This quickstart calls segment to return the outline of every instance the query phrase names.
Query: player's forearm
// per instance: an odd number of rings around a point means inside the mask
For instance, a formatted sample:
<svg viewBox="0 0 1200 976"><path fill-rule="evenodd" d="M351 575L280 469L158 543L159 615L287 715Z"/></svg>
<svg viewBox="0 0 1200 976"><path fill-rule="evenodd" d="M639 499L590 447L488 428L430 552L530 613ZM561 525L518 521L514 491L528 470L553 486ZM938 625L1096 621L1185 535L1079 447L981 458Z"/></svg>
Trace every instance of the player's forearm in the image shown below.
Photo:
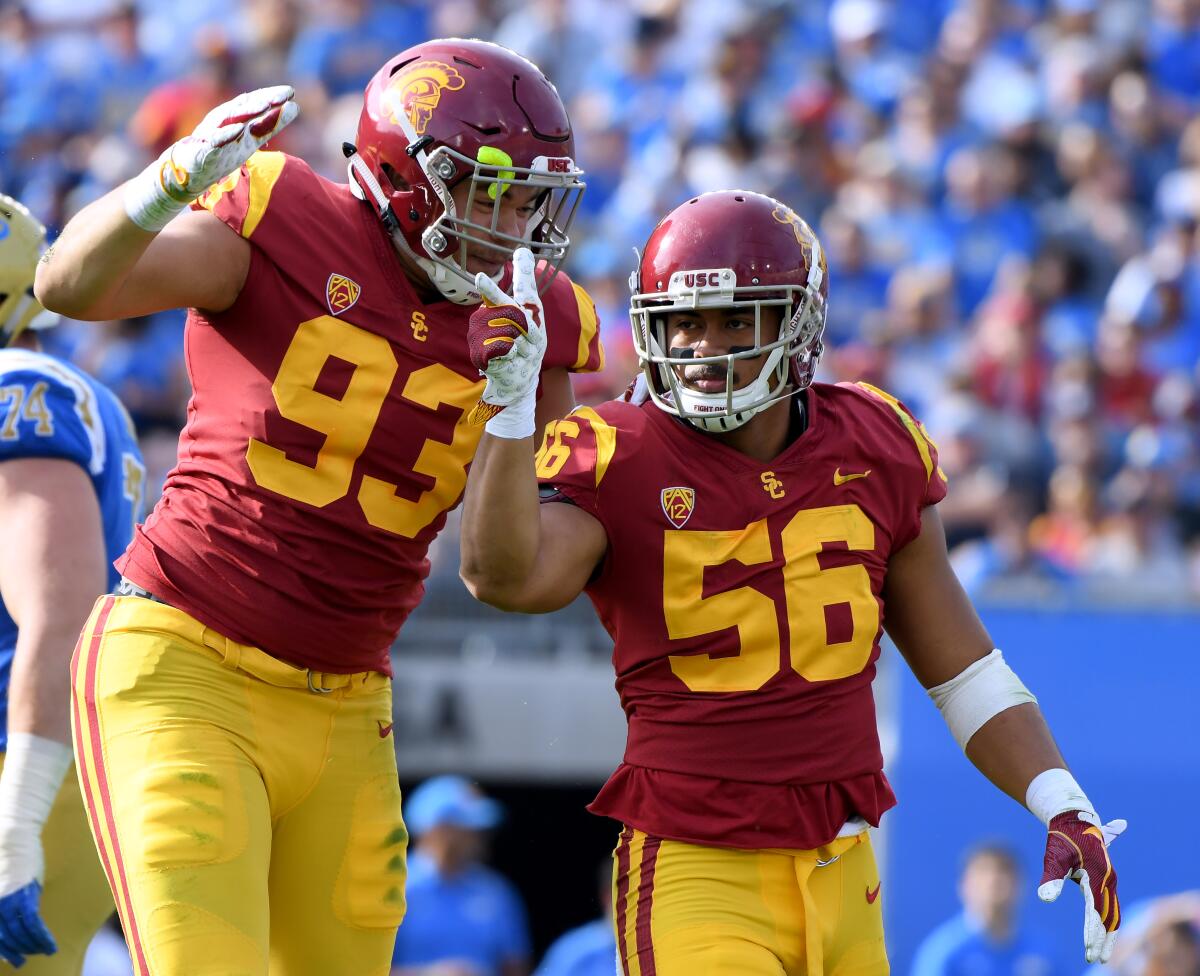
<svg viewBox="0 0 1200 976"><path fill-rule="evenodd" d="M124 187L118 187L82 210L70 221L39 263L34 285L36 297L46 308L72 318L83 320L100 320L117 316L115 301L129 275L156 235L140 228L127 215L123 200Z"/></svg>
<svg viewBox="0 0 1200 976"><path fill-rule="evenodd" d="M70 698L70 661L73 650L87 617L88 609L64 608L61 619L47 621L45 627L23 626L19 633L12 671L9 700L8 733L25 732L66 744L70 742L69 704ZM79 626L70 626L65 623L68 617Z"/></svg>
<svg viewBox="0 0 1200 976"><path fill-rule="evenodd" d="M967 757L993 784L1024 806L1029 785L1038 774L1053 768L1066 768L1066 764L1037 705L1033 703L1025 703L1002 711L987 721L967 742L965 750Z"/></svg>
<svg viewBox="0 0 1200 976"><path fill-rule="evenodd" d="M541 533L539 503L533 464L533 446L530 438L514 440L484 435L468 479L461 525L461 556L460 575L470 591L483 602L506 608L515 595L521 593L533 571L539 547Z"/></svg>

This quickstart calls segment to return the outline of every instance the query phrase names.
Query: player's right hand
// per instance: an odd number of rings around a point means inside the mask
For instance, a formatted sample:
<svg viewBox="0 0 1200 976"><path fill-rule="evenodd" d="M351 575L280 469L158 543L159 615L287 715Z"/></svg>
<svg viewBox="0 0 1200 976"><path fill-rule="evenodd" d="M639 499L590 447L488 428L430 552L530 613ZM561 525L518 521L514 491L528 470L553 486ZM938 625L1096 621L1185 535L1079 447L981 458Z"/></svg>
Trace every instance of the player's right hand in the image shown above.
<svg viewBox="0 0 1200 976"><path fill-rule="evenodd" d="M1057 900L1067 879L1078 882L1084 898L1084 928L1085 958L1088 963L1107 963L1111 957L1121 917L1116 885L1117 877L1106 848L1127 828L1126 820L1115 820L1102 825L1095 814L1069 810L1056 816L1049 822L1043 874L1037 892L1041 901L1052 902Z"/></svg>
<svg viewBox="0 0 1200 976"><path fill-rule="evenodd" d="M0 836L0 957L16 968L22 966L26 956L36 954L54 954L57 950L57 944L40 916L41 875L43 870L43 857L40 836L20 829L13 829Z"/></svg>
<svg viewBox="0 0 1200 976"><path fill-rule="evenodd" d="M535 394L547 341L543 320L544 313L536 282L534 256L528 248L519 247L513 255L513 297L507 296L491 278L481 273L476 276L476 287L484 301L469 317L468 344L472 363L488 379L481 399L487 404L506 407Z"/></svg>
<svg viewBox="0 0 1200 976"><path fill-rule="evenodd" d="M255 151L295 119L299 111L291 86L273 86L242 94L210 111L192 133L170 146L154 163L128 184L126 192L126 211L134 222L145 230L158 231L174 216L215 184L240 168Z"/></svg>

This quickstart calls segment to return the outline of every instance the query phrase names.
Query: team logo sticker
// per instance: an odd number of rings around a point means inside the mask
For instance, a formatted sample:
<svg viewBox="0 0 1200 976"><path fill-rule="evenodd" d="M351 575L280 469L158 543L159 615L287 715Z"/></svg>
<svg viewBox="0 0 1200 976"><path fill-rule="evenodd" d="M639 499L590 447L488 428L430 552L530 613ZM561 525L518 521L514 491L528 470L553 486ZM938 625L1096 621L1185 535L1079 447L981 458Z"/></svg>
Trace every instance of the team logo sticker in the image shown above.
<svg viewBox="0 0 1200 976"><path fill-rule="evenodd" d="M775 221L790 227L798 243L803 246L810 269L810 274L815 279L810 283L819 288L827 273L826 257L810 227L802 218L787 206L781 204L772 211L772 216ZM817 268L821 274L815 273Z"/></svg>
<svg viewBox="0 0 1200 976"><path fill-rule="evenodd" d="M693 488L687 487L670 487L661 489L661 503L663 511L668 520L677 528L682 528L690 518L695 506L695 492Z"/></svg>
<svg viewBox="0 0 1200 976"><path fill-rule="evenodd" d="M332 272L327 282L326 291L327 304L332 314L336 316L350 309L357 301L362 290L358 283L346 276Z"/></svg>
<svg viewBox="0 0 1200 976"><path fill-rule="evenodd" d="M441 61L426 59L411 64L392 77L383 96L383 106L393 123L399 125L401 116L406 117L417 135L424 135L445 90L458 91L465 87L466 81L457 69Z"/></svg>

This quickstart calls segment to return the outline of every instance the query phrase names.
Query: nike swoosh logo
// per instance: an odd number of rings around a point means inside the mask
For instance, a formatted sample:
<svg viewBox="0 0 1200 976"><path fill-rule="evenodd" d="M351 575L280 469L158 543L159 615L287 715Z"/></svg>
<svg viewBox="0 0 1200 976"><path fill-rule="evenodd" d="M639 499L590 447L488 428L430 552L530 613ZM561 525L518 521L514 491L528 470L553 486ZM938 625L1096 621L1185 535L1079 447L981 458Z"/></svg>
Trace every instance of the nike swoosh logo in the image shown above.
<svg viewBox="0 0 1200 976"><path fill-rule="evenodd" d="M380 738L385 738L392 733L394 723L390 722L385 724L381 722L378 722L378 733Z"/></svg>
<svg viewBox="0 0 1200 976"><path fill-rule="evenodd" d="M839 468L835 470L833 478L835 486L839 486L856 479L868 477L872 472L870 468L863 472L853 473L842 475Z"/></svg>
<svg viewBox="0 0 1200 976"><path fill-rule="evenodd" d="M866 893L866 899L867 903L872 904L875 902L879 894L881 882L878 882L874 888L875 889L867 888Z"/></svg>

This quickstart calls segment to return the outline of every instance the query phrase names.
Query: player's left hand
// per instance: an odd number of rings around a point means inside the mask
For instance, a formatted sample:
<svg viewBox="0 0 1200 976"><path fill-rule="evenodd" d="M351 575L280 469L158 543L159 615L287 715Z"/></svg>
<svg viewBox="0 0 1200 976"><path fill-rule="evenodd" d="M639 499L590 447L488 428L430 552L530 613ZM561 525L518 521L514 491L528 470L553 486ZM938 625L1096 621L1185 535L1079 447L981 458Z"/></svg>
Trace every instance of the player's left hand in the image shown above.
<svg viewBox="0 0 1200 976"><path fill-rule="evenodd" d="M54 954L57 950L56 942L40 916L41 875L43 870L43 857L40 836L16 828L0 832L0 957L16 968L24 964L25 956L35 954Z"/></svg>
<svg viewBox="0 0 1200 976"><path fill-rule="evenodd" d="M481 273L476 276L476 288L484 301L469 317L468 342L472 362L487 379L481 401L494 406L507 407L535 394L547 343L542 302L537 290L534 255L527 247L514 250L512 297L507 296L490 277Z"/></svg>
<svg viewBox="0 0 1200 976"><path fill-rule="evenodd" d="M1045 902L1056 902L1067 879L1078 882L1084 898L1084 937L1086 962L1109 962L1121 919L1116 887L1117 876L1108 855L1108 845L1127 828L1126 820L1115 820L1103 825L1091 814L1078 811L1068 811L1057 815L1049 822L1043 874L1038 889L1038 897Z"/></svg>

